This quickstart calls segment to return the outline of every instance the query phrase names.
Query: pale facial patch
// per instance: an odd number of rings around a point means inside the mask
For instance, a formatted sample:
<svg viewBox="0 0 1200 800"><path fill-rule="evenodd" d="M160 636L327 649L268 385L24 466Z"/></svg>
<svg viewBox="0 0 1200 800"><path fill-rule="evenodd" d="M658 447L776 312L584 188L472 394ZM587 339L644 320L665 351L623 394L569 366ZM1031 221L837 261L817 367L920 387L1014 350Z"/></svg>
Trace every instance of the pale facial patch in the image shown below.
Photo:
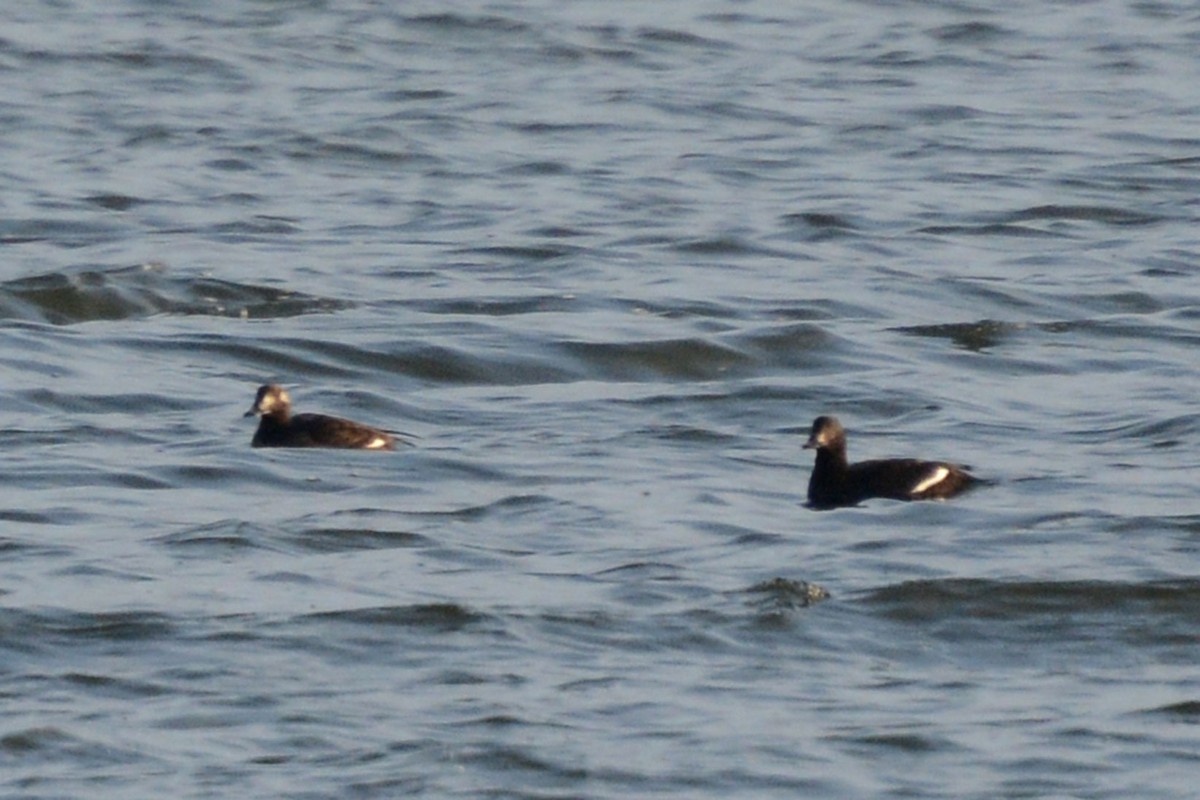
<svg viewBox="0 0 1200 800"><path fill-rule="evenodd" d="M929 475L917 483L911 490L911 494L917 495L931 488L946 479L950 475L950 471L946 466L938 465Z"/></svg>
<svg viewBox="0 0 1200 800"><path fill-rule="evenodd" d="M285 391L281 390L277 392L268 392L264 394L258 404L257 410L262 413L269 413L279 408L290 404L290 399Z"/></svg>

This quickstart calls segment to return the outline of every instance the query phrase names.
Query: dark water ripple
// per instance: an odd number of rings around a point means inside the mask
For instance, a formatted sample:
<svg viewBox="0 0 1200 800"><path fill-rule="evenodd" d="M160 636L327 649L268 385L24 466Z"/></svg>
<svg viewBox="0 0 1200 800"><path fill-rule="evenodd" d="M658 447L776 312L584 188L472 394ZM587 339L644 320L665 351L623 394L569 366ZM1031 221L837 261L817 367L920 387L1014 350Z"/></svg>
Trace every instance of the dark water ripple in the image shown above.
<svg viewBox="0 0 1200 800"><path fill-rule="evenodd" d="M1186 797L1193 790L1198 702L1195 560L1200 544L1194 477L1197 319L1195 13L1182 4L981 8L882 4L698 5L666 16L658 5L403 6L119 4L12 8L0 41L7 154L0 222L0 363L5 463L0 568L0 794L24 797L485 797ZM988 483L956 503L865 505L816 515L801 504L809 464L801 440L818 412L842 416L856 457L921 454L972 463ZM287 382L300 410L322 410L409 432L416 445L396 453L252 451L246 408L263 380Z"/></svg>
<svg viewBox="0 0 1200 800"><path fill-rule="evenodd" d="M1142 620L1146 627L1159 627L1170 617L1188 614L1198 587L1187 581L1146 582L1124 585L1093 581L1034 582L1024 583L961 579L944 581L926 581L907 583L879 590L869 597L871 603L890 607L887 615L903 621L930 623L949 618L960 620L996 618L1011 622L1045 617L1049 623L1064 613L1079 618L1095 615Z"/></svg>
<svg viewBox="0 0 1200 800"><path fill-rule="evenodd" d="M352 305L334 300L306 296L292 291L244 285L208 278L171 276L161 263L128 267L82 271L71 274L52 273L0 283L0 315L9 319L71 325L103 320L130 320L159 314L228 316L258 319L335 311Z"/></svg>

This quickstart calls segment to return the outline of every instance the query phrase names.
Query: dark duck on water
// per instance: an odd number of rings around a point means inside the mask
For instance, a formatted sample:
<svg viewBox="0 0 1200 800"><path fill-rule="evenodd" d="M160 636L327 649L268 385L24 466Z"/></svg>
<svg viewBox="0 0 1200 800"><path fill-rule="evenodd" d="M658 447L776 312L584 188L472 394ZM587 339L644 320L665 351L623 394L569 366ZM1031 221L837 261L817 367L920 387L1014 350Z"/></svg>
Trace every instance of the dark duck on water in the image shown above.
<svg viewBox="0 0 1200 800"><path fill-rule="evenodd" d="M977 481L963 466L950 463L912 459L887 459L848 463L846 451L846 433L837 418L822 415L813 422L811 434L804 448L816 450L816 461L808 486L808 504L815 508L831 508L855 504L871 498L885 498L905 501L948 498L964 490Z"/></svg>
<svg viewBox="0 0 1200 800"><path fill-rule="evenodd" d="M368 449L366 450L391 450L395 448L396 438L387 432L338 417L311 413L292 414L290 397L282 386L270 384L261 386L258 390L254 404L245 416L260 416L260 422L251 443L255 447Z"/></svg>

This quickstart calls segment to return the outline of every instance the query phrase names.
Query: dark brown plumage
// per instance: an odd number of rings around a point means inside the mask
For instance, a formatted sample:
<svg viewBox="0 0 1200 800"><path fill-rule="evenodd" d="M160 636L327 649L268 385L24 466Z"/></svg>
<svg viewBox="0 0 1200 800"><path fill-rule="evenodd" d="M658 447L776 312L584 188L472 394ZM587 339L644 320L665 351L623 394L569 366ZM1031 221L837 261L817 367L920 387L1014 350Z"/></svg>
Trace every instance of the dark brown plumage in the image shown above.
<svg viewBox="0 0 1200 800"><path fill-rule="evenodd" d="M394 450L396 438L384 431L341 418L315 413L292 414L290 398L284 388L278 385L262 385L258 390L254 404L245 416L259 415L260 422L251 443L253 447L326 448Z"/></svg>
<svg viewBox="0 0 1200 800"><path fill-rule="evenodd" d="M962 466L949 463L907 459L872 460L851 464L847 461L845 431L836 418L822 415L814 421L810 437L804 448L816 450L816 461L808 486L809 505L815 508L829 508L856 504L869 498L886 498L900 500L944 499L963 491L977 480Z"/></svg>

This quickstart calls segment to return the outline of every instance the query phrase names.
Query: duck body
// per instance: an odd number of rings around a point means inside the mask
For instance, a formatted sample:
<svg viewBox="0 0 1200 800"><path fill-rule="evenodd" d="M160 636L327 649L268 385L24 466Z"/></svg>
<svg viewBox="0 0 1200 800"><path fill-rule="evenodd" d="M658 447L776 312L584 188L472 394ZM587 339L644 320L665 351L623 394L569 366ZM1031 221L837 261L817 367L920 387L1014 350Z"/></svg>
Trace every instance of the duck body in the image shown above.
<svg viewBox="0 0 1200 800"><path fill-rule="evenodd" d="M964 467L953 463L912 459L879 459L850 464L847 459L845 431L835 417L822 416L814 421L811 435L804 448L816 450L816 460L808 487L808 504L815 508L830 508L857 504L867 499L883 498L907 501L948 498L964 490L977 481Z"/></svg>
<svg viewBox="0 0 1200 800"><path fill-rule="evenodd" d="M395 437L387 432L339 417L313 413L292 414L290 398L281 385L269 384L259 388L254 404L245 416L259 416L260 421L251 443L253 447L322 448L384 450L395 450Z"/></svg>

